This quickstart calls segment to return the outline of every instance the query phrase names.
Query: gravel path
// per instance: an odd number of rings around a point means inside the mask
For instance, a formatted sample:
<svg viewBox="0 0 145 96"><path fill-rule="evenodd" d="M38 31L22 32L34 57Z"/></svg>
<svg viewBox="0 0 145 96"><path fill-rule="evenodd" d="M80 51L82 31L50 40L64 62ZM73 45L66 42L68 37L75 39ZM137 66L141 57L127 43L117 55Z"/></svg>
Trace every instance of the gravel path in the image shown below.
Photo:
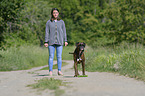
<svg viewBox="0 0 145 96"><path fill-rule="evenodd" d="M61 69L64 74L64 76L57 76L57 70L53 70L53 74L52 78L59 79L64 81L67 82L72 82L70 83L69 83L69 87L61 87L61 89L65 90L65 94L61 95L64 96L145 96L145 84L144 82L135 80L135 79L117 75L118 74L103 72L87 72L85 73L89 76L87 77L72 77L74 76L73 61L69 61L65 60L63 61L69 63ZM41 66L43 67L34 68L30 70L13 71L9 72L0 72L0 96L54 96L53 91L51 90L40 91L33 89L29 88L31 87L26 87L27 85L35 83L35 80L38 80L45 77L50 78L51 78L48 74L48 71L44 70L39 70L42 68L47 66ZM55 60L54 65L56 62Z"/></svg>

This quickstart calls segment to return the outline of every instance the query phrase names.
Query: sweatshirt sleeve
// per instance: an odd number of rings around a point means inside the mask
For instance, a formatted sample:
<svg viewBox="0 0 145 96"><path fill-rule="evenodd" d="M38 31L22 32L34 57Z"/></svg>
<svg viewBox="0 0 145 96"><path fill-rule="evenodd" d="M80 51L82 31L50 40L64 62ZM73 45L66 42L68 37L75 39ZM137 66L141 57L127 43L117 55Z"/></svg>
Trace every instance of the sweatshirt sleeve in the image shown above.
<svg viewBox="0 0 145 96"><path fill-rule="evenodd" d="M62 27L63 31L63 33L64 41L67 42L67 37L65 25L64 21L62 21L63 25L63 29Z"/></svg>
<svg viewBox="0 0 145 96"><path fill-rule="evenodd" d="M49 41L49 22L48 20L46 24L45 35L45 42L48 43Z"/></svg>

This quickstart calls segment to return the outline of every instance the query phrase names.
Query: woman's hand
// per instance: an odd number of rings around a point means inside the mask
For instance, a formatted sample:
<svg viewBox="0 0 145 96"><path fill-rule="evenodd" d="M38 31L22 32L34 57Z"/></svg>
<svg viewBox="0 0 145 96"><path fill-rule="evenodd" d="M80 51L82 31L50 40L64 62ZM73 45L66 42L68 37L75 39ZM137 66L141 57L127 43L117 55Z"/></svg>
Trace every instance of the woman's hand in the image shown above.
<svg viewBox="0 0 145 96"><path fill-rule="evenodd" d="M47 47L48 47L48 43L45 43L44 46Z"/></svg>
<svg viewBox="0 0 145 96"><path fill-rule="evenodd" d="M69 45L67 44L69 43L65 42L65 46Z"/></svg>

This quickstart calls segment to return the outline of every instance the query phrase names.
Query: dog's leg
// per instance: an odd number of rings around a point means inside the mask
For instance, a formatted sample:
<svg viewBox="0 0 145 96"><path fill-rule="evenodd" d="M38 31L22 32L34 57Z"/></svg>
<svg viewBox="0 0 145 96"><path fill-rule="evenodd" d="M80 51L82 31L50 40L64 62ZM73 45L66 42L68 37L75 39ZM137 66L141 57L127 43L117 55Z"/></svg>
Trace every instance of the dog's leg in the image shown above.
<svg viewBox="0 0 145 96"><path fill-rule="evenodd" d="M74 77L76 77L80 74L78 74L77 62L75 62L74 65L75 73Z"/></svg>
<svg viewBox="0 0 145 96"><path fill-rule="evenodd" d="M85 61L82 61L82 72L84 76L85 74Z"/></svg>

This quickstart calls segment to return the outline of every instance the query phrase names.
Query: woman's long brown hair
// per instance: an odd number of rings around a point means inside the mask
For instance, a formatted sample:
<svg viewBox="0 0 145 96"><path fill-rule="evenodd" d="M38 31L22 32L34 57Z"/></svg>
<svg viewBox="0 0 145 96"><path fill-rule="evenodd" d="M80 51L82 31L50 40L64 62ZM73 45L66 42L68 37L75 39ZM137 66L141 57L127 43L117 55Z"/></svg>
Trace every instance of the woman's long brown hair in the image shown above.
<svg viewBox="0 0 145 96"><path fill-rule="evenodd" d="M50 18L51 22L54 21L53 11L56 10L59 12L60 11L56 8L52 8L51 13L51 20ZM58 15L57 19L59 22L60 19Z"/></svg>

